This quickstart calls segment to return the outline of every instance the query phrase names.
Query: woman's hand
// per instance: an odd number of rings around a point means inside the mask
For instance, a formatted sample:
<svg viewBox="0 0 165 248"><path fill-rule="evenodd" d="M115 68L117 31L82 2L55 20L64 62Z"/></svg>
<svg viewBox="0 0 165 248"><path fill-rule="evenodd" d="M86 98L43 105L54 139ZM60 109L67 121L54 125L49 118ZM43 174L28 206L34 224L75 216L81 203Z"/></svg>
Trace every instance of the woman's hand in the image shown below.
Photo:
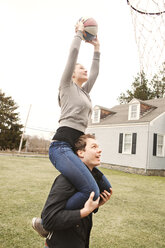
<svg viewBox="0 0 165 248"><path fill-rule="evenodd" d="M92 44L94 46L94 50L99 52L100 50L100 44L98 39L96 36L96 38L90 41L85 41L88 43Z"/></svg>
<svg viewBox="0 0 165 248"><path fill-rule="evenodd" d="M78 21L75 26L75 31L77 34L77 31L81 31L83 33L84 32L84 28L83 19L79 21Z"/></svg>

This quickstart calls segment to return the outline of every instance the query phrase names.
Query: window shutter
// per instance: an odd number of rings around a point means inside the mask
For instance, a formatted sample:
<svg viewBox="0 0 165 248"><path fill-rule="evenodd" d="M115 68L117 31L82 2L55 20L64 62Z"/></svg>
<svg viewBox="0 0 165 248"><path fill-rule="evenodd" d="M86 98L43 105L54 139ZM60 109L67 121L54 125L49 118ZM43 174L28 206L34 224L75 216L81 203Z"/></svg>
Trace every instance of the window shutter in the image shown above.
<svg viewBox="0 0 165 248"><path fill-rule="evenodd" d="M153 135L153 156L156 156L157 150L157 135L155 132Z"/></svg>
<svg viewBox="0 0 165 248"><path fill-rule="evenodd" d="M137 133L133 133L132 136L132 154L136 154L136 143L137 137Z"/></svg>
<svg viewBox="0 0 165 248"><path fill-rule="evenodd" d="M120 133L119 136L119 147L118 152L121 153L122 153L123 139L123 133Z"/></svg>

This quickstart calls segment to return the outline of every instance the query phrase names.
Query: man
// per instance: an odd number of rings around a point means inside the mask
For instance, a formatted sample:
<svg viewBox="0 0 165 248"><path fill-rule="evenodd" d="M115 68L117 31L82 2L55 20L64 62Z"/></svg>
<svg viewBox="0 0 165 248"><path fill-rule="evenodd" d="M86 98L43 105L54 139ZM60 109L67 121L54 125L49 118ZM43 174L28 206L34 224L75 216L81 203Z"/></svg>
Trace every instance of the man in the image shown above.
<svg viewBox="0 0 165 248"><path fill-rule="evenodd" d="M75 145L76 152L79 157L91 172L95 179L99 187L101 192L100 196L97 200L93 201L94 192L91 193L89 198L82 209L78 210L66 210L65 207L67 200L77 191L74 187L64 176L60 174L55 180L53 184L41 215L42 219L42 225L41 223L41 219L37 218L33 218L33 228L42 236L47 236L46 243L49 248L89 248L89 241L90 233L92 226L92 213L97 211L96 209L102 205L110 199L112 192L112 188L105 190L104 188L102 176L104 175L94 167L100 165L101 150L98 144L93 135L88 134L81 136Z"/></svg>

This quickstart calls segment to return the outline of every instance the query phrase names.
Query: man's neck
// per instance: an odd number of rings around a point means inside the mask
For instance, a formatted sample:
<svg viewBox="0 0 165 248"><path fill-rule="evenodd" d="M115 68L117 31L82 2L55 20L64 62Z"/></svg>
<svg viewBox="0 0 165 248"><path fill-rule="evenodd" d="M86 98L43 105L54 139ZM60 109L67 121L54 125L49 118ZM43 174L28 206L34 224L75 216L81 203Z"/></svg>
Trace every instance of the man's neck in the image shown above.
<svg viewBox="0 0 165 248"><path fill-rule="evenodd" d="M92 172L93 168L93 166L87 165L84 163L88 169Z"/></svg>

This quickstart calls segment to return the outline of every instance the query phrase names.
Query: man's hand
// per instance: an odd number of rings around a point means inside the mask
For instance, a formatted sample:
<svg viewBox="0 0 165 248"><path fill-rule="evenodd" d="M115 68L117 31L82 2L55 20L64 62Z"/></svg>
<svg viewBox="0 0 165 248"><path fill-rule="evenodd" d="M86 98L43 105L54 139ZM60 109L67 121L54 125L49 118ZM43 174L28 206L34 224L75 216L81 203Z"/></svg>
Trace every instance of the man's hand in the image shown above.
<svg viewBox="0 0 165 248"><path fill-rule="evenodd" d="M98 197L95 201L93 200L94 196L95 193L93 192L92 191L88 199L85 204L83 209L80 210L80 214L81 218L83 218L87 216L91 213L92 213L94 209L98 208L99 204L100 197Z"/></svg>
<svg viewBox="0 0 165 248"><path fill-rule="evenodd" d="M112 194L112 188L110 188L110 194L108 191L104 190L105 191L100 194L101 201L99 203L99 207L105 204L110 198Z"/></svg>

